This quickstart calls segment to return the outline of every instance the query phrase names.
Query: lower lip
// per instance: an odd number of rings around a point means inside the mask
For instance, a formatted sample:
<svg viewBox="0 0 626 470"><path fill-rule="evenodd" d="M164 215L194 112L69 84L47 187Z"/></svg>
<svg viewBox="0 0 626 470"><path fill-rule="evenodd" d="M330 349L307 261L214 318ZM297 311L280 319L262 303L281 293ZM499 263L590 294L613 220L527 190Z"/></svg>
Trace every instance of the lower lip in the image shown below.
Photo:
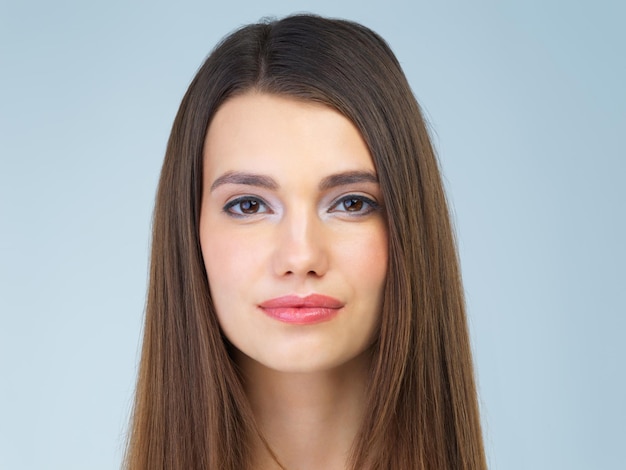
<svg viewBox="0 0 626 470"><path fill-rule="evenodd" d="M328 321L334 318L339 312L340 308L312 307L279 307L275 308L261 308L265 314L272 318L285 323L300 325L309 325Z"/></svg>

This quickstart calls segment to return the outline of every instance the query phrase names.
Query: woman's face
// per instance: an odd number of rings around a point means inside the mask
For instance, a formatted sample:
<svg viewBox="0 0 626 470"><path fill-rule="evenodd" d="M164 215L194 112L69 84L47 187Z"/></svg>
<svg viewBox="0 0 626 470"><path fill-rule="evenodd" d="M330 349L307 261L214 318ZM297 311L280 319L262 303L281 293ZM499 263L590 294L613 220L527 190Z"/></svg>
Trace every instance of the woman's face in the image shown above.
<svg viewBox="0 0 626 470"><path fill-rule="evenodd" d="M200 223L200 241L212 297L223 332L237 349L257 363L275 370L290 372L310 372L337 367L359 356L372 344L378 329L388 257L387 233L380 190L371 156L357 128L341 114L326 106L272 95L253 92L230 99L218 110L208 130L204 150L204 182Z"/></svg>

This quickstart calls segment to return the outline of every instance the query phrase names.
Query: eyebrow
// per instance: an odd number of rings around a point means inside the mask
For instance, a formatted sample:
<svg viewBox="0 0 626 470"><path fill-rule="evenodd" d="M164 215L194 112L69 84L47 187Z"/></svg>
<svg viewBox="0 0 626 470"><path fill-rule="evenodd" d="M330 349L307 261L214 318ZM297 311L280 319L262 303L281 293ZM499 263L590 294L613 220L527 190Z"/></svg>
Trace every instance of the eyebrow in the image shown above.
<svg viewBox="0 0 626 470"><path fill-rule="evenodd" d="M374 172L366 171L350 171L336 174L325 177L319 184L319 189L323 191L337 187L358 183L373 183L378 184L378 178Z"/></svg>
<svg viewBox="0 0 626 470"><path fill-rule="evenodd" d="M210 190L213 191L218 187L225 184L234 184L254 186L265 188L271 190L276 190L279 186L275 180L268 176L258 174L242 172L234 172L228 172L216 179L212 184Z"/></svg>
<svg viewBox="0 0 626 470"><path fill-rule="evenodd" d="M259 174L235 171L231 171L217 178L212 184L210 190L211 192L221 185L230 184L246 185L260 187L271 190L277 190L279 187L278 183L271 177ZM373 183L378 184L378 179L375 173L370 171L349 171L331 175L323 178L319 185L319 189L323 191L337 187L342 186L359 183Z"/></svg>

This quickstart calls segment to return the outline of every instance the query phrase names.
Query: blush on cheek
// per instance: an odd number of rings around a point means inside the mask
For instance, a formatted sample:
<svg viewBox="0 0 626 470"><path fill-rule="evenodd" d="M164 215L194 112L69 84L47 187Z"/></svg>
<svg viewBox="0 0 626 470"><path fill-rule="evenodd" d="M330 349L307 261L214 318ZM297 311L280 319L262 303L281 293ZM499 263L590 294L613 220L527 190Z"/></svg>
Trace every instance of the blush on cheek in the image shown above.
<svg viewBox="0 0 626 470"><path fill-rule="evenodd" d="M379 229L371 229L372 235L363 240L359 245L353 245L353 249L349 256L364 269L363 273L377 278L381 272L386 272L388 260L388 243L386 233Z"/></svg>
<svg viewBox="0 0 626 470"><path fill-rule="evenodd" d="M231 232L216 230L204 239L203 250L204 261L210 285L215 289L219 288L224 289L228 292L238 292L247 282L253 282L258 275L254 271L262 267L264 263L262 250L257 246L257 242L253 242L249 236L233 236Z"/></svg>

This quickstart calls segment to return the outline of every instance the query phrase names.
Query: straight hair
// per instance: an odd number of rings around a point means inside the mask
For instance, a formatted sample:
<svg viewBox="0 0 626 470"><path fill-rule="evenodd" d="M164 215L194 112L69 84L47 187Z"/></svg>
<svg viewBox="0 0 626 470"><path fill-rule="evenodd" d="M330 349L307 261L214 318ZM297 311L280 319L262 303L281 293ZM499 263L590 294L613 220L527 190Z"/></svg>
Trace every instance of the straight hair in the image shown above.
<svg viewBox="0 0 626 470"><path fill-rule="evenodd" d="M367 144L377 172L385 206L389 257L379 335L373 347L367 407L350 455L350 468L388 470L443 469L473 470L486 468L465 306L456 245L437 160L422 114L399 64L386 42L370 29L353 22L298 14L281 20L248 25L228 36L216 47L198 71L182 101L169 138L156 198L149 282L143 342L136 394L125 461L128 470L251 469L251 441L258 429L213 306L199 242L199 221L203 180L203 147L208 127L217 110L227 99L252 91L320 103L337 110L353 122Z"/></svg>

